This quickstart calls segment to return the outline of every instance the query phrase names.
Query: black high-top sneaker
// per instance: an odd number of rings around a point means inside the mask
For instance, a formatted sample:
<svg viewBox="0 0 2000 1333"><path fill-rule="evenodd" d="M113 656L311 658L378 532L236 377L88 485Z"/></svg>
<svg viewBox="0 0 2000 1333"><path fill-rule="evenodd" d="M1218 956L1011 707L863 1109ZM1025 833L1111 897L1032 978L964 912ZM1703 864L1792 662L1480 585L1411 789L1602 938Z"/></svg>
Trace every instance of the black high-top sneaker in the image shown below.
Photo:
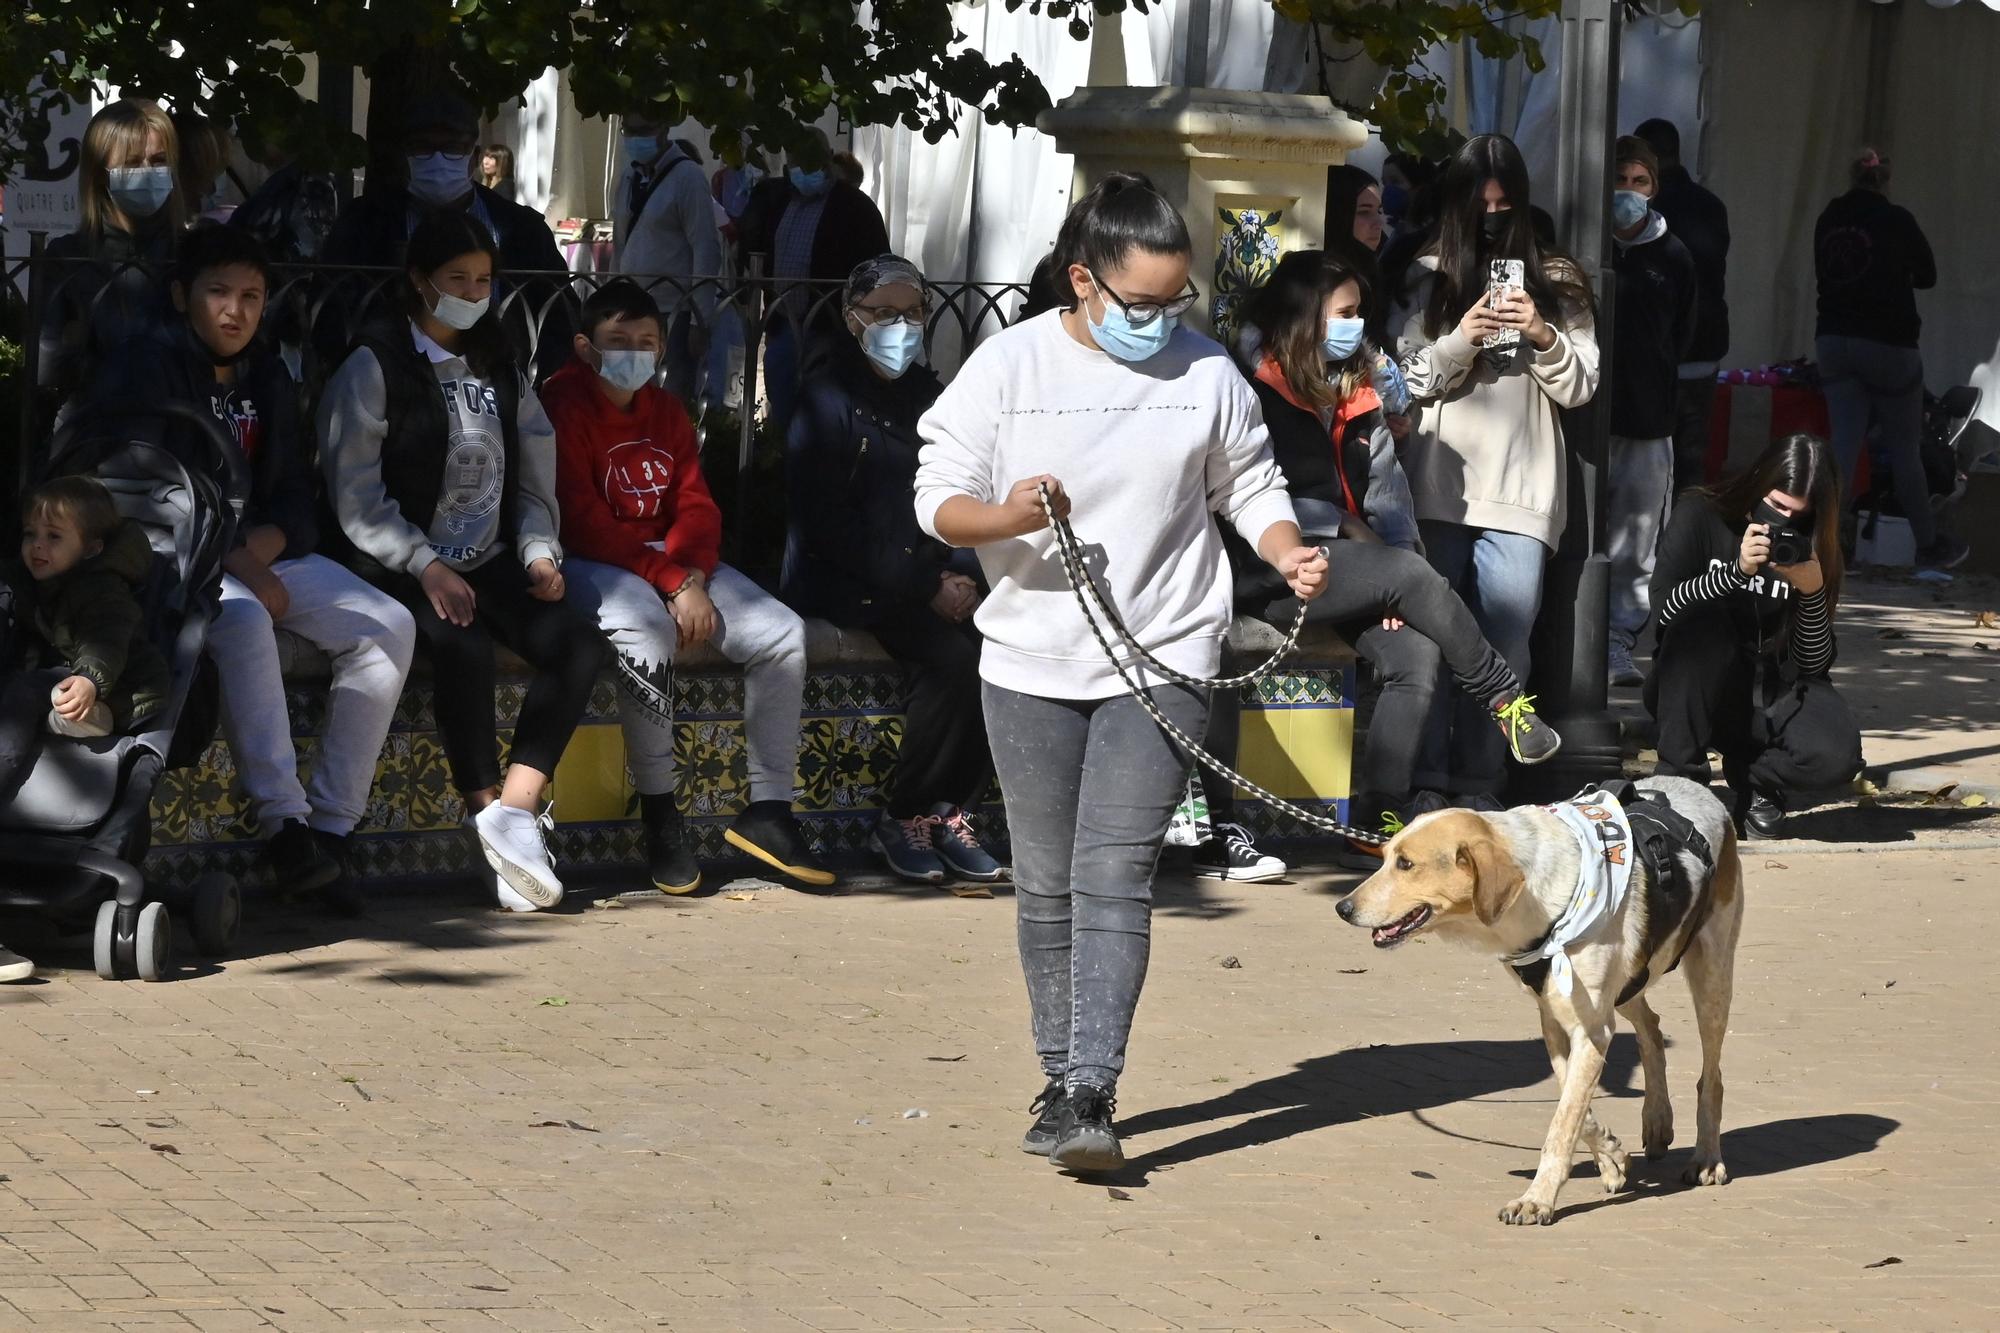
<svg viewBox="0 0 2000 1333"><path fill-rule="evenodd" d="M663 893L677 896L695 893L701 886L702 876L699 864L684 844L682 817L677 807L674 792L655 795L640 794L642 821L645 831L650 878L655 887Z"/></svg>

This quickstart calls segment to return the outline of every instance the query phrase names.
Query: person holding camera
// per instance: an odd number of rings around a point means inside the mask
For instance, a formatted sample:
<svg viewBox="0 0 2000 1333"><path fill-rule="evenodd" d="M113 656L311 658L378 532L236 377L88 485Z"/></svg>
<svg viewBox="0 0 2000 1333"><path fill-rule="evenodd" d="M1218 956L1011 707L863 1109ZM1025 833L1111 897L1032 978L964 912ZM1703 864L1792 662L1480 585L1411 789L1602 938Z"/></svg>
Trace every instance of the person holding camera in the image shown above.
<svg viewBox="0 0 2000 1333"><path fill-rule="evenodd" d="M1658 651L1643 699L1658 724L1659 773L1710 782L1709 751L1720 751L1740 830L1748 838L1779 837L1788 802L1848 783L1863 767L1859 727L1829 678L1836 650L1832 621L1844 573L1838 537L1840 474L1826 442L1800 433L1772 445L1748 470L1717 486L1691 492L1677 508L1660 542L1651 591L1659 622Z"/></svg>

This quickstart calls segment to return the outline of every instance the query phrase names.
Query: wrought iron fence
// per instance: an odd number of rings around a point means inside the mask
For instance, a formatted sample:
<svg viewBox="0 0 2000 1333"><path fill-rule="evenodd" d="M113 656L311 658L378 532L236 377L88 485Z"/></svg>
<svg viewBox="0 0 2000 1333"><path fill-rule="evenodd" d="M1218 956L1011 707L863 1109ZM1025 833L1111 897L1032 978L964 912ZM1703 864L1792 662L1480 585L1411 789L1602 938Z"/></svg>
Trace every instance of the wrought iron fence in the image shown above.
<svg viewBox="0 0 2000 1333"><path fill-rule="evenodd" d="M669 351L661 375L687 402L703 435L705 458L720 461L721 430L734 433L734 497L740 505L751 492L760 459L760 429L787 386L769 393L768 372L796 380L801 356L812 338L841 327L842 287L838 282L781 281L764 276L763 256L751 256L747 275L695 279L664 275L532 271L504 273L496 291L499 316L521 364L540 379L567 361L582 302L598 285L623 276L648 288L670 316ZM166 276L156 265L47 256L37 235L27 256L5 263L6 324L19 326L23 358L18 386L16 459L7 482L23 487L44 462L55 411L66 396L88 386L89 357L111 349L90 347L87 331L102 316L112 323L143 324L148 315L109 308L143 290L162 312L166 307ZM275 267L261 335L278 344L309 407L365 322L400 311L407 280L399 269L295 265ZM948 377L977 341L1011 322L1027 292L1026 283L927 281L925 343L930 362ZM762 450L782 452L782 440L772 440Z"/></svg>

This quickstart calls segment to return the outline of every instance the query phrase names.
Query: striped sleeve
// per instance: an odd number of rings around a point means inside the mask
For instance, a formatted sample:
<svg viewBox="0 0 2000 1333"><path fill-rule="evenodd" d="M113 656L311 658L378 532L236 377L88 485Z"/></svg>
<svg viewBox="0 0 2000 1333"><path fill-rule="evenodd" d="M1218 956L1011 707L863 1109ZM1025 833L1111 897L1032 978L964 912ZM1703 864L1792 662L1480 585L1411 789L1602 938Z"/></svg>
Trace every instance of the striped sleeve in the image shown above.
<svg viewBox="0 0 2000 1333"><path fill-rule="evenodd" d="M1749 581L1735 565L1717 564L1701 575L1685 580L1673 588L1658 609L1659 626L1662 630L1678 616L1697 604L1719 599L1748 585Z"/></svg>
<svg viewBox="0 0 2000 1333"><path fill-rule="evenodd" d="M1789 640L1788 649L1793 665L1805 676L1823 675L1831 668L1835 654L1835 643L1830 621L1830 612L1824 590L1797 597L1794 610L1794 622Z"/></svg>

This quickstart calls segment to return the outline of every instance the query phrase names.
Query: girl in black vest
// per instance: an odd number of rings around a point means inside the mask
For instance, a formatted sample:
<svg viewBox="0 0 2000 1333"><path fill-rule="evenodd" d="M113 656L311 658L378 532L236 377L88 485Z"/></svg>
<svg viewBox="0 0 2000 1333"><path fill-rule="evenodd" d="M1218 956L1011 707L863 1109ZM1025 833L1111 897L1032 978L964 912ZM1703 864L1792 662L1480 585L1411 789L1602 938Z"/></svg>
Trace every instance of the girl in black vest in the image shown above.
<svg viewBox="0 0 2000 1333"><path fill-rule="evenodd" d="M356 550L356 565L410 605L432 657L435 713L443 747L506 905L517 912L553 906L562 898L536 818L543 791L584 710L607 649L592 623L565 604L558 530L553 429L508 348L490 303L499 264L488 230L464 212L445 210L429 214L409 240L404 298L407 317L366 331L326 386L320 413L323 460L340 527ZM525 658L535 671L520 710L504 781L496 750L494 640Z"/></svg>
<svg viewBox="0 0 2000 1333"><path fill-rule="evenodd" d="M1491 710L1517 762L1538 763L1555 754L1561 738L1535 714L1517 676L1482 634L1470 610L1421 556L1409 490L1370 370L1375 358L1362 330L1370 292L1356 261L1335 252L1302 251L1287 255L1246 306L1244 320L1253 331L1245 364L1302 528L1317 539L1340 538L1330 551L1330 587L1311 609L1311 620L1327 622L1373 668L1382 686L1350 806L1353 821L1393 832L1410 816L1445 805L1434 791L1444 776L1418 773L1418 749L1442 659L1462 690ZM1234 799L1228 784L1208 774L1208 803L1219 836L1196 851L1197 874L1228 879L1270 878L1263 864L1227 816ZM1264 576L1244 545L1225 531L1242 609L1286 621L1297 609L1280 582ZM1226 690L1214 699L1210 735L1233 749L1238 699ZM1342 864L1380 865L1381 849L1351 842L1341 856Z"/></svg>
<svg viewBox="0 0 2000 1333"><path fill-rule="evenodd" d="M1660 541L1650 597L1658 619L1658 647L1644 702L1658 722L1659 773L1710 781L1709 751L1721 752L1739 823L1748 837L1777 837L1788 800L1847 784L1862 768L1859 728L1828 677L1836 654L1831 622L1844 575L1839 535L1840 475L1826 442L1802 433L1777 443L1736 479L1683 497Z"/></svg>

